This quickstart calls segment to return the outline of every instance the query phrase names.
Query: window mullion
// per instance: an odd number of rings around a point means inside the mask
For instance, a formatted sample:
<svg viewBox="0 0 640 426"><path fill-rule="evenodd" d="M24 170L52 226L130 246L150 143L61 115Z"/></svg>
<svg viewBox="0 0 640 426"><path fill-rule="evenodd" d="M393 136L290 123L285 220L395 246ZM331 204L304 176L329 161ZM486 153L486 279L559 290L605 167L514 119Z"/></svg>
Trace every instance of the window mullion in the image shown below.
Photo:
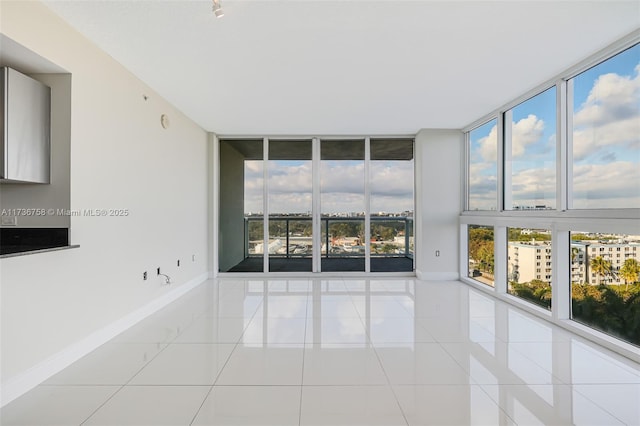
<svg viewBox="0 0 640 426"><path fill-rule="evenodd" d="M269 252L268 248L269 244L269 216L270 212L269 208L269 139L265 137L263 140L263 211L263 272L269 272Z"/></svg>
<svg viewBox="0 0 640 426"><path fill-rule="evenodd" d="M365 209L364 234L365 239L364 243L365 247L365 272L371 272L371 219L370 215L371 209L371 204L370 179L371 181L370 170L371 151L370 148L370 137L365 137L365 149L364 172L365 176L364 189L364 193L365 201L364 205Z"/></svg>
<svg viewBox="0 0 640 426"><path fill-rule="evenodd" d="M497 193L498 211L510 210L512 205L512 200L510 188L511 176L511 132L512 112L509 110L498 116L497 125L498 138L497 145L497 165L498 171L497 175L498 185Z"/></svg>

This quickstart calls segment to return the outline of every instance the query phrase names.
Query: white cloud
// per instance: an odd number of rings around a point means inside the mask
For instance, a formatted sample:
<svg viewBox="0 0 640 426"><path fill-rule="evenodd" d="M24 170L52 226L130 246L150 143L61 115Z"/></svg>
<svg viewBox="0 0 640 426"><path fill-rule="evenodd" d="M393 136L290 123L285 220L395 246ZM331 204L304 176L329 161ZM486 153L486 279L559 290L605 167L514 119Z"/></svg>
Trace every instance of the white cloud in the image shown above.
<svg viewBox="0 0 640 426"><path fill-rule="evenodd" d="M515 158L520 157L525 154L528 146L537 142L542 138L544 130L544 122L535 115L530 113L527 117L512 123L512 157Z"/></svg>
<svg viewBox="0 0 640 426"><path fill-rule="evenodd" d="M321 189L322 211L326 213L349 212L364 212L364 163L335 162L323 162L321 168ZM371 166L371 199L373 211L399 212L413 208L413 161L372 161ZM280 163L270 164L269 176L270 194L270 210L274 213L296 212L296 213L311 211L312 173L311 163L293 166ZM248 162L245 171L245 212L262 212L262 193L263 189L262 166L259 162Z"/></svg>
<svg viewBox="0 0 640 426"><path fill-rule="evenodd" d="M594 84L586 100L574 117L574 122L576 126L599 126L610 122L633 117L638 117L640 106L638 102L640 97L640 64L635 67L635 77L625 76L614 73L600 75Z"/></svg>
<svg viewBox="0 0 640 426"><path fill-rule="evenodd" d="M539 168L529 168L521 171L513 175L511 181L512 201L514 205L524 206L545 205L548 207L555 207L556 195L556 174L554 168Z"/></svg>
<svg viewBox="0 0 640 426"><path fill-rule="evenodd" d="M472 210L495 210L497 197L497 166L495 162L478 162L470 164L469 187L469 208Z"/></svg>
<svg viewBox="0 0 640 426"><path fill-rule="evenodd" d="M640 170L637 163L626 161L618 161L606 164L587 164L575 165L573 171L573 208L579 209L590 208L637 208L640 204Z"/></svg>
<svg viewBox="0 0 640 426"><path fill-rule="evenodd" d="M364 194L364 162L352 163L347 163L332 161L332 162L322 162L320 171L321 179L321 192L327 193L360 194Z"/></svg>
<svg viewBox="0 0 640 426"><path fill-rule="evenodd" d="M636 151L640 150L640 114L639 116L611 122L595 126L578 128L574 130L573 137L573 153L574 161L581 161L588 158L597 159L602 159L607 157L615 147L622 147Z"/></svg>
<svg viewBox="0 0 640 426"><path fill-rule="evenodd" d="M611 73L601 75L595 82L585 102L579 107L574 116L573 151L574 160L579 161L589 158L605 161L614 161L618 159L613 151L614 147L631 149L636 151L640 149L640 64L635 67L635 76L627 76Z"/></svg>
<svg viewBox="0 0 640 426"><path fill-rule="evenodd" d="M478 146L478 151L483 159L487 162L497 162L497 142L498 138L497 131L497 127L498 126L494 125L487 136L478 140L477 142Z"/></svg>
<svg viewBox="0 0 640 426"><path fill-rule="evenodd" d="M251 174L252 175L258 175L262 176L263 172L263 161L261 160L246 160L245 163L245 170L246 172Z"/></svg>
<svg viewBox="0 0 640 426"><path fill-rule="evenodd" d="M379 161L372 161L370 167L371 180L370 185L372 196L381 195L403 197L411 197L413 193L414 177L414 165L413 161L395 161L391 162Z"/></svg>
<svg viewBox="0 0 640 426"><path fill-rule="evenodd" d="M270 193L283 193L287 194L294 193L312 193L312 167L311 162L306 162L300 165L285 165L281 163L275 163L270 166L269 175L269 189Z"/></svg>
<svg viewBox="0 0 640 426"><path fill-rule="evenodd" d="M512 123L512 157L519 157L524 155L528 146L538 141L542 138L544 130L544 122L535 115L530 113L527 117ZM487 136L477 141L477 151L485 162L497 162L497 150L498 138L497 127L495 124L490 130Z"/></svg>

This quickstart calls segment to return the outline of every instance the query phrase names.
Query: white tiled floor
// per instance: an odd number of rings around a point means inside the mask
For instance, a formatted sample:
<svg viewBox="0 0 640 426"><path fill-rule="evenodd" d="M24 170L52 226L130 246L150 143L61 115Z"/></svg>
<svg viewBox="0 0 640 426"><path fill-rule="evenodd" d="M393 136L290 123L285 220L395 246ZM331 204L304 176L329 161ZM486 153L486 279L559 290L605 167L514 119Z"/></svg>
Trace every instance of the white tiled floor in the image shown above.
<svg viewBox="0 0 640 426"><path fill-rule="evenodd" d="M640 366L570 333L458 282L420 282L412 279L366 280L224 280L207 282L1 409L1 425L337 425L434 425L555 424L640 425Z"/></svg>

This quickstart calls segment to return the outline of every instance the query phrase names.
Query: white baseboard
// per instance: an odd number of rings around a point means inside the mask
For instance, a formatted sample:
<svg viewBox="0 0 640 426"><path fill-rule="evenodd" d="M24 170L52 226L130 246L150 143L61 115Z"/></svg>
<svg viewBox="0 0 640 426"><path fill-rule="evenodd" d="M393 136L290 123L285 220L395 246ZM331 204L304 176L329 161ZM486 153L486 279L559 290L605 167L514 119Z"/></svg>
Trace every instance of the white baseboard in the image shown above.
<svg viewBox="0 0 640 426"><path fill-rule="evenodd" d="M459 280L460 276L458 272L431 272L425 273L419 270L416 270L416 276L418 280L427 281L454 281Z"/></svg>
<svg viewBox="0 0 640 426"><path fill-rule="evenodd" d="M91 334L82 340L71 345L40 363L19 374L2 384L0 395L0 408L27 392L100 346L145 318L159 310L194 288L208 279L210 273L206 272L189 281L118 320Z"/></svg>

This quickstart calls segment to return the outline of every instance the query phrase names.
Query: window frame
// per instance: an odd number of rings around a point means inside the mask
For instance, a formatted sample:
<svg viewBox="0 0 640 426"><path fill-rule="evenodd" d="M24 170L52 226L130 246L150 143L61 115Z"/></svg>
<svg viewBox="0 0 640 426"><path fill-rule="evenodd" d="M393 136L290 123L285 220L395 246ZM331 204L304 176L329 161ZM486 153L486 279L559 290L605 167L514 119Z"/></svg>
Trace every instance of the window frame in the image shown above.
<svg viewBox="0 0 640 426"><path fill-rule="evenodd" d="M588 327L571 319L571 285L570 232L596 232L640 235L640 208L586 209L568 209L571 204L570 183L573 178L572 120L573 112L571 87L570 80L585 71L640 43L640 29L632 33L603 49L560 74L528 91L521 96L484 116L462 129L465 135L466 150L464 187L462 192L464 199L461 204L464 208L459 217L460 232L460 280L477 289L512 304L586 338L595 341L612 350L635 361L640 363L640 352L637 347L612 336ZM514 107L556 85L556 210L505 210L505 139L504 130L505 114ZM550 312L507 294L507 229L511 227L547 229L552 230L552 308ZM469 132L497 117L498 121L498 211L468 211L470 157L470 145ZM495 286L491 288L466 277L468 266L467 227L470 225L492 226L494 230Z"/></svg>

